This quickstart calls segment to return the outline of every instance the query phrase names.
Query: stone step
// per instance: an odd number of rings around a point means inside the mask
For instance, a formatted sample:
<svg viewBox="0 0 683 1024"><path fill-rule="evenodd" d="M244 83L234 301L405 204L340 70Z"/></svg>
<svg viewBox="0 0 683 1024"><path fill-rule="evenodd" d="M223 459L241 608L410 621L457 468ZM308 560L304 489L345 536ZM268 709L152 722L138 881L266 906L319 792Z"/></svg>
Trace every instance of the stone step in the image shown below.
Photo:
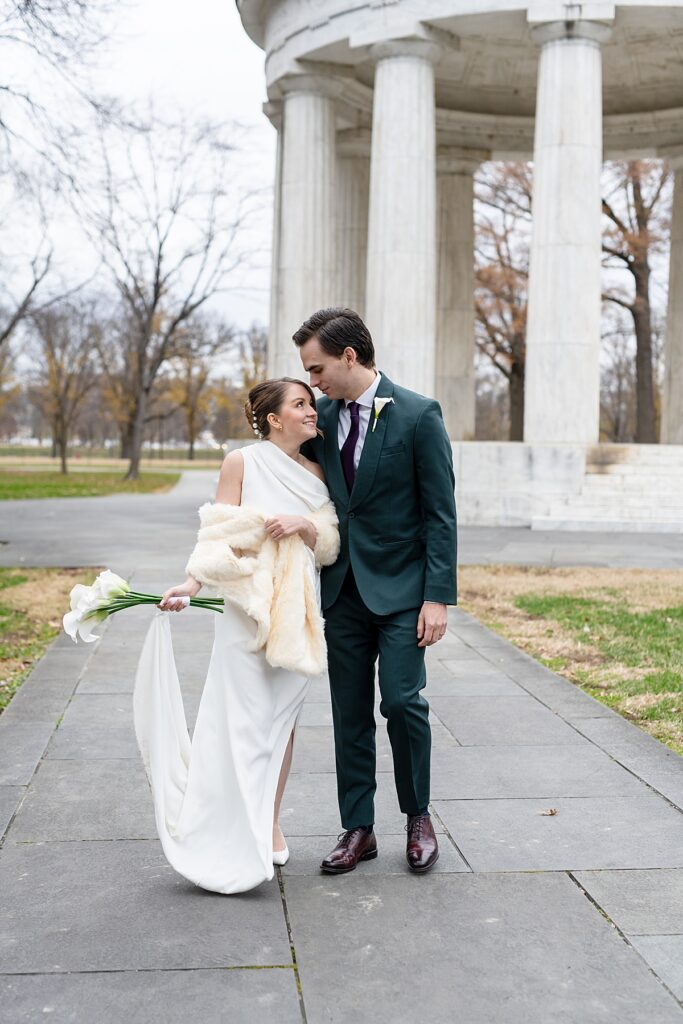
<svg viewBox="0 0 683 1024"><path fill-rule="evenodd" d="M683 465L673 464L633 464L624 463L620 464L612 464L601 467L596 467L592 465L586 465L586 475L592 478L603 479L630 478L644 476L660 479L672 477L678 480L683 480Z"/></svg>
<svg viewBox="0 0 683 1024"><path fill-rule="evenodd" d="M589 446L586 453L587 459L595 462L627 460L632 461L647 459L683 459L683 445L653 444L614 444L605 443L597 445Z"/></svg>
<svg viewBox="0 0 683 1024"><path fill-rule="evenodd" d="M550 502L548 507L550 512L583 514L618 514L623 517L650 515L655 517L663 512L668 512L671 517L683 516L683 501L679 500L666 501L653 498L636 498L630 495L628 501L616 499L612 496L579 495L571 499L561 499Z"/></svg>
<svg viewBox="0 0 683 1024"><path fill-rule="evenodd" d="M573 497L558 501L575 507L594 504L600 506L628 507L644 509L655 509L663 507L683 508L683 495L679 493L661 493L647 490L642 492L630 491L617 492L605 490L598 490L585 487L581 493Z"/></svg>
<svg viewBox="0 0 683 1024"><path fill-rule="evenodd" d="M683 533L683 516L678 520L667 520L661 518L647 522L642 519L608 518L577 516L565 510L564 518L558 514L532 517L531 524L531 530L586 531L605 531L637 533Z"/></svg>
<svg viewBox="0 0 683 1024"><path fill-rule="evenodd" d="M584 479L583 486L583 492L601 493L636 494L650 494L679 496L683 499L683 479L660 478L656 479L636 476L632 477L611 476L607 477L595 477L589 476Z"/></svg>

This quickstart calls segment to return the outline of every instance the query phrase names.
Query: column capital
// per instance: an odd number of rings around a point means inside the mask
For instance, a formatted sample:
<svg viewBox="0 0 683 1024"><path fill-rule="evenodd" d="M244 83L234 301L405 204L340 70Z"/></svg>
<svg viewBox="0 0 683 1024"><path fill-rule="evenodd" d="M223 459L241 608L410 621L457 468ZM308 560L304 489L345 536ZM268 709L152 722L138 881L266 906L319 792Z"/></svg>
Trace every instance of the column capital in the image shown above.
<svg viewBox="0 0 683 1024"><path fill-rule="evenodd" d="M453 146L437 147L436 167L438 175L461 174L473 174L482 163L490 159L490 152L486 150L472 149Z"/></svg>
<svg viewBox="0 0 683 1024"><path fill-rule="evenodd" d="M282 100L269 100L264 101L262 108L263 112L270 121L273 126L279 131L282 125Z"/></svg>
<svg viewBox="0 0 683 1024"><path fill-rule="evenodd" d="M312 73L286 74L274 84L274 90L282 97L298 93L307 93L334 99L340 96L344 87L344 82L332 76Z"/></svg>
<svg viewBox="0 0 683 1024"><path fill-rule="evenodd" d="M432 64L436 64L441 58L443 54L443 47L438 43L430 40L417 38L401 38L397 39L384 41L372 44L369 48L369 55L372 60L377 61L389 58L400 57L414 57L426 60Z"/></svg>
<svg viewBox="0 0 683 1024"><path fill-rule="evenodd" d="M530 33L533 40L542 45L553 42L579 39L592 42L599 46L607 42L611 35L612 29L610 25L603 22L586 20L558 21L545 22L531 26Z"/></svg>

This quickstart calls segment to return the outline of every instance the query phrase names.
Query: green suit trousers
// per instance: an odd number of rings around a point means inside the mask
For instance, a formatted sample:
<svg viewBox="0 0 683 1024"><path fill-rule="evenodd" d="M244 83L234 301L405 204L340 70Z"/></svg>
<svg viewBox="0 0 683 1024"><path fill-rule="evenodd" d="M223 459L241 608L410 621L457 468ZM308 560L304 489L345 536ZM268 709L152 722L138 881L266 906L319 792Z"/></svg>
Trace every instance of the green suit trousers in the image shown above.
<svg viewBox="0 0 683 1024"><path fill-rule="evenodd" d="M338 796L343 829L374 823L374 796L376 788L375 705L375 664L378 659L378 679L381 698L380 711L386 720L393 757L395 782L401 811L408 815L426 813L429 801L431 734L428 717L429 704L420 691L426 686L425 649L417 646L417 625L420 607L384 615L375 614L363 603L350 567L337 598L325 612L329 673L334 723Z"/></svg>

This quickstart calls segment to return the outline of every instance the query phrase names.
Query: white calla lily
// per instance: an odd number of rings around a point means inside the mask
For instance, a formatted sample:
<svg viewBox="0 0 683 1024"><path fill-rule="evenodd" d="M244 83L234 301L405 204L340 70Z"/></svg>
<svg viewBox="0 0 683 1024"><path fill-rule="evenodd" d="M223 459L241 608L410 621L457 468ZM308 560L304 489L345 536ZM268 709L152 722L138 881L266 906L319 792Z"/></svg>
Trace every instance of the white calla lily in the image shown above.
<svg viewBox="0 0 683 1024"><path fill-rule="evenodd" d="M77 608L65 614L63 618L63 626L66 633L76 642L79 636L84 642L94 642L100 637L90 631L92 624L101 621L106 618L107 612L94 610L92 609L87 613Z"/></svg>
<svg viewBox="0 0 683 1024"><path fill-rule="evenodd" d="M130 586L123 578L108 569L99 574L91 586L77 585L72 588L70 595L70 611L63 616L64 631L76 642L79 636L86 642L94 642L99 637L90 631L92 625L104 620L109 613L110 603L130 592Z"/></svg>
<svg viewBox="0 0 683 1024"><path fill-rule="evenodd" d="M90 632L91 625L101 603L100 599L93 587L88 587L78 584L72 590L70 596L71 610L63 616L63 626L68 635L76 642L79 635L85 642L94 642L98 637Z"/></svg>
<svg viewBox="0 0 683 1024"><path fill-rule="evenodd" d="M90 589L95 591L100 599L105 601L109 601L128 593L131 589L128 583L121 577L112 571L107 569L98 575Z"/></svg>
<svg viewBox="0 0 683 1024"><path fill-rule="evenodd" d="M394 403L393 397L375 397L373 402L374 410L374 415L372 427L372 431L374 432L378 418L382 410L387 404Z"/></svg>

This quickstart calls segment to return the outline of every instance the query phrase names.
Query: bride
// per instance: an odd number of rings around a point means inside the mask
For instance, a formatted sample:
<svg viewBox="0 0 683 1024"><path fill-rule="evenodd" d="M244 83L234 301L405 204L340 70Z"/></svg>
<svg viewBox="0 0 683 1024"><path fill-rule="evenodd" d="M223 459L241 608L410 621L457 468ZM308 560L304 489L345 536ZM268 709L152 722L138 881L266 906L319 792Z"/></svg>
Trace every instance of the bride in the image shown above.
<svg viewBox="0 0 683 1024"><path fill-rule="evenodd" d="M158 608L180 612L205 583L225 598L224 612L215 616L215 639L192 740L188 733L173 654L168 616L156 613L142 651L135 682L134 713L136 735L152 791L157 828L166 858L177 871L203 888L223 893L246 891L273 877L275 864L285 864L289 854L277 817L291 763L295 727L311 678L326 669L326 652L320 604L319 567L334 562L339 550L338 523L320 467L300 455L300 445L317 434L315 400L310 386L288 377L263 382L252 389L244 411L260 442L229 453L224 459L214 502L201 506L198 542L188 561L186 582L165 591Z"/></svg>

